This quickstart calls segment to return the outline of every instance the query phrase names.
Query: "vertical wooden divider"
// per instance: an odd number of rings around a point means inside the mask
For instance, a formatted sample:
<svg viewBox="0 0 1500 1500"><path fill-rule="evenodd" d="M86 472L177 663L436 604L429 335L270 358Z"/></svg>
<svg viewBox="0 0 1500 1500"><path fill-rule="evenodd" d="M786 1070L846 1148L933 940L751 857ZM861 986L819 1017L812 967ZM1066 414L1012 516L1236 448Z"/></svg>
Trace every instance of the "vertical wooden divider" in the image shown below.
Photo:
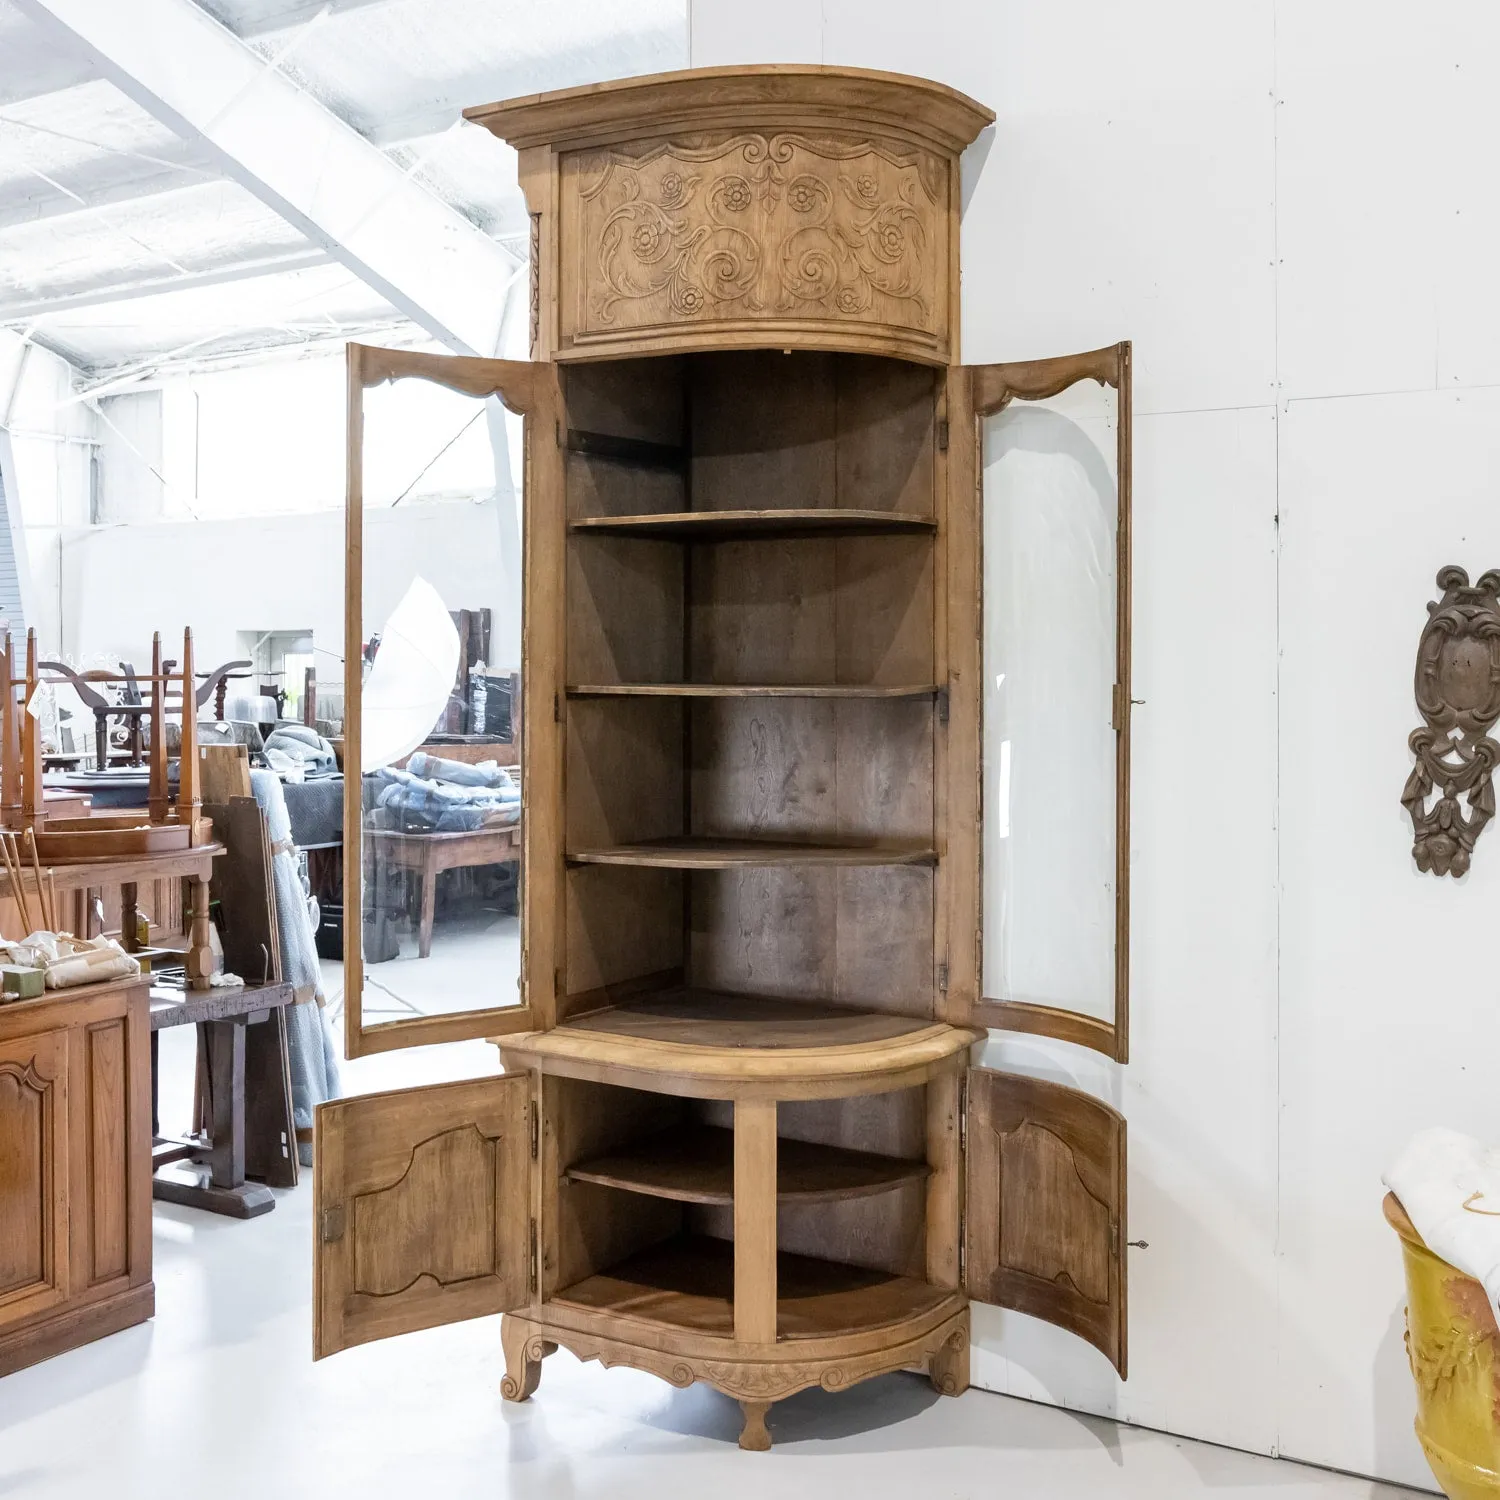
<svg viewBox="0 0 1500 1500"><path fill-rule="evenodd" d="M734 1327L736 1340L743 1343L774 1343L777 1329L777 1219L776 1206L777 1140L777 1106L775 1100L738 1100L734 1109Z"/></svg>

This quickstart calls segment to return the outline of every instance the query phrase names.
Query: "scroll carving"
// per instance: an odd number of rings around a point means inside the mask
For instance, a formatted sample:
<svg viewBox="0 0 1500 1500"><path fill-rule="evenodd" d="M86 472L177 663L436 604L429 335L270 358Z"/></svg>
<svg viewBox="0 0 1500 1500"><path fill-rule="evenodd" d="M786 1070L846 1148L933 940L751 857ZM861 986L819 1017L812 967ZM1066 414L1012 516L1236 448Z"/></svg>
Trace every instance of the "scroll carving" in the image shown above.
<svg viewBox="0 0 1500 1500"><path fill-rule="evenodd" d="M618 149L588 153L579 160L579 278L576 316L584 332L751 317L807 318L894 325L939 336L945 311L947 183L946 164L931 153L865 140L832 139L791 133L742 133L701 144L661 143L640 156Z"/></svg>
<svg viewBox="0 0 1500 1500"><path fill-rule="evenodd" d="M1426 723L1411 734L1408 744L1417 760L1401 796L1414 828L1413 854L1420 871L1459 877L1468 871L1475 842L1495 812L1494 772L1500 747L1488 734L1500 713L1500 570L1487 571L1472 587L1465 569L1448 565L1436 575L1443 598L1428 605L1429 618L1419 642L1414 681L1416 704Z"/></svg>

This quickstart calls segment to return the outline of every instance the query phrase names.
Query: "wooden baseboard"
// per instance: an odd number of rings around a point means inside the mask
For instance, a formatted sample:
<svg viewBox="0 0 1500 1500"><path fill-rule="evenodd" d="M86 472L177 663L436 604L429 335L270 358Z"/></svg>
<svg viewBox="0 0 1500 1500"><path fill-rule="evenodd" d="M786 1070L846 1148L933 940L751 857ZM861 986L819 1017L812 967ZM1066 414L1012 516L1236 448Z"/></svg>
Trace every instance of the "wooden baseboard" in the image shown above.
<svg viewBox="0 0 1500 1500"><path fill-rule="evenodd" d="M56 1315L10 1333L0 1332L0 1377L147 1320L154 1314L154 1283L149 1282L144 1285L127 1289L114 1295Z"/></svg>

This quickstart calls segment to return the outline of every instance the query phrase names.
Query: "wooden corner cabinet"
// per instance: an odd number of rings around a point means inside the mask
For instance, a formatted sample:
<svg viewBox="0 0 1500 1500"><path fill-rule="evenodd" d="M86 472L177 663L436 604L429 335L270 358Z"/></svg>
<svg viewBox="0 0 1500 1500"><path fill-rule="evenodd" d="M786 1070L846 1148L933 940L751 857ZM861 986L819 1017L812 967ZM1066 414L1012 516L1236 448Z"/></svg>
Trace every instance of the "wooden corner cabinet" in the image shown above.
<svg viewBox="0 0 1500 1500"><path fill-rule="evenodd" d="M971 1065L988 1028L1051 1036L1127 1060L1130 345L1022 364L959 364L959 156L993 116L954 90L912 78L815 66L701 70L551 93L468 112L516 148L532 221L532 361L520 363L351 347L350 601L360 600L362 397L371 385L413 378L500 400L525 420L521 1003L485 1010L441 1034L495 1037L503 1075L324 1104L317 1119L316 1353L476 1315L504 1312L505 1398L526 1400L554 1348L724 1390L744 1405L743 1447L766 1448L769 1404L809 1385L834 1391L886 1370L924 1370L941 1393L967 1388L971 1299L1019 1310L1077 1332L1126 1373L1125 1122L1106 1102L1055 1082ZM1061 452L1089 496L1089 527L1069 529L1070 482L1046 470L1036 504L1016 498L1037 464ZM350 1037L361 1049L434 1039L421 1023L397 1022ZM1077 618L1094 653L1076 672L1054 646ZM351 610L348 699L358 704L361 621ZM995 703L985 683L1027 676L1029 698ZM1037 724L1077 687L1078 727ZM1046 421L995 435L995 420L1023 405ZM1085 388L1115 406L1104 420L1067 405ZM347 971L358 984L358 923L349 921Z"/></svg>

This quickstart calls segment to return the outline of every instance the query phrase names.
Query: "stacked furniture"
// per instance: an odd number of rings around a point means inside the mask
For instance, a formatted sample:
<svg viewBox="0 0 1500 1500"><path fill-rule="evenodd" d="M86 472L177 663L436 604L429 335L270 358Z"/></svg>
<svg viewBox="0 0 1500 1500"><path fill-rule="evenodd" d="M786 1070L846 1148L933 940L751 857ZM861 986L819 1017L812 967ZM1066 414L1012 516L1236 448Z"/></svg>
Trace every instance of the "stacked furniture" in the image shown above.
<svg viewBox="0 0 1500 1500"><path fill-rule="evenodd" d="M834 1390L886 1370L920 1368L948 1395L968 1385L970 1297L1039 1315L1083 1335L1125 1372L1124 1123L1108 1105L1063 1085L969 1065L989 1026L1055 1036L1126 1058L1129 346L1032 364L966 368L957 363L959 158L991 114L950 88L888 75L792 66L683 73L544 95L469 112L517 148L533 223L532 362L514 363L351 348L350 603L359 601L361 392L384 379L423 378L501 400L526 416L523 1002L441 1024L362 1025L359 952L346 954L350 1053L466 1034L498 1037L504 1076L326 1104L318 1113L316 1352L502 1310L507 1398L526 1399L552 1349L719 1387L744 1405L743 1447L768 1447L770 1403L810 1384ZM983 416L1085 379L1119 392L1121 649L1111 702L1121 761L1114 844L1120 877L1112 1022L980 991L980 435ZM351 741L359 729L357 669L346 684ZM360 661L361 622L351 607L346 661Z"/></svg>

